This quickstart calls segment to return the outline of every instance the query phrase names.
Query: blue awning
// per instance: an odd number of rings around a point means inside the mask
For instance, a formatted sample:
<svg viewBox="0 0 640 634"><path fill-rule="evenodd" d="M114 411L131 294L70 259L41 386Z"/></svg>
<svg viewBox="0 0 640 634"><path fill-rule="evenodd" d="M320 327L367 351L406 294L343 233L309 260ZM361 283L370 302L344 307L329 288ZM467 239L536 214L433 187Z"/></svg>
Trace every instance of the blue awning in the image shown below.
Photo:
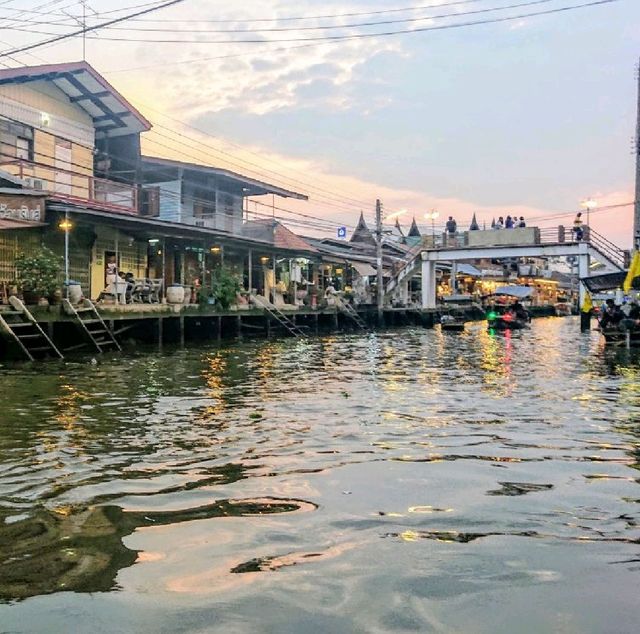
<svg viewBox="0 0 640 634"><path fill-rule="evenodd" d="M482 277L482 272L474 266L470 264L462 263L457 263L457 270L458 274L466 275L474 277Z"/></svg>
<svg viewBox="0 0 640 634"><path fill-rule="evenodd" d="M512 285L508 286L498 287L495 292L495 295L503 295L515 297L521 299L527 298L532 294L533 290L531 287L523 286Z"/></svg>

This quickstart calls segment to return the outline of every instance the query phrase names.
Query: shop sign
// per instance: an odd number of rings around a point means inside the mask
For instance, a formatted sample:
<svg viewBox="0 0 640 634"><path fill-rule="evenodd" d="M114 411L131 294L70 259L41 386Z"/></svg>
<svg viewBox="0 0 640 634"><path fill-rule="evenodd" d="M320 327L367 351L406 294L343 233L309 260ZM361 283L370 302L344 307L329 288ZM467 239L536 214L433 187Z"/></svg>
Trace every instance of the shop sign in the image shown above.
<svg viewBox="0 0 640 634"><path fill-rule="evenodd" d="M21 221L43 222L45 215L45 197L40 196L8 195L4 195L0 194L0 219L9 219Z"/></svg>

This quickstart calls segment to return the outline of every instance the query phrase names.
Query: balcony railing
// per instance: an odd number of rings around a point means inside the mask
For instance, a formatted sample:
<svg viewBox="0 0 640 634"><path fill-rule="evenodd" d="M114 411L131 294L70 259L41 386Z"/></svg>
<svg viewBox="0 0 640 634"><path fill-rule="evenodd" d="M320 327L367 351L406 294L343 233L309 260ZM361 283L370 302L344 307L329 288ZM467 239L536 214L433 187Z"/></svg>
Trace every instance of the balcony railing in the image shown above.
<svg viewBox="0 0 640 634"><path fill-rule="evenodd" d="M5 171L23 180L29 188L42 191L46 194L59 199L88 204L101 209L130 213L138 213L138 188L135 186L95 177L77 170L61 168L20 159L8 158L0 158L0 169Z"/></svg>

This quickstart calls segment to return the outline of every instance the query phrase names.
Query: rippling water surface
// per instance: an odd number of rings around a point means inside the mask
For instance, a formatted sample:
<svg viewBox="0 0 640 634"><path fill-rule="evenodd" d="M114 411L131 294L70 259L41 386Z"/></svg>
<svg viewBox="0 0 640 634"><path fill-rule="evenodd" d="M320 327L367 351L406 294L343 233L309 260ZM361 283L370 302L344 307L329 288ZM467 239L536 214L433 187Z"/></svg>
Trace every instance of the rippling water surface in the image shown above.
<svg viewBox="0 0 640 634"><path fill-rule="evenodd" d="M415 329L297 341L252 342L221 348L206 344L196 348L33 367L0 368L0 632L296 632L636 632L639 617L640 557L638 450L640 439L640 358L634 352L604 350L596 334L580 335L574 319L547 319L518 334L490 336L479 323L461 334Z"/></svg>

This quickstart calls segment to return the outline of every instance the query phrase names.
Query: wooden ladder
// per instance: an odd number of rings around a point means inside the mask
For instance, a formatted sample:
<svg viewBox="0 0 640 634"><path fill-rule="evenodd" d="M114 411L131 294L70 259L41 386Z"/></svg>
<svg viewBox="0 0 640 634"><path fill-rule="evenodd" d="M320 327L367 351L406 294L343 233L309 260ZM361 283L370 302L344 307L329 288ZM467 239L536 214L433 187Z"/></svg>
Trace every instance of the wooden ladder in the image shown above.
<svg viewBox="0 0 640 634"><path fill-rule="evenodd" d="M290 333L293 337L307 337L306 333L273 304L259 295L250 294L250 299L255 305L265 310L271 317L275 319L277 323Z"/></svg>
<svg viewBox="0 0 640 634"><path fill-rule="evenodd" d="M0 312L0 328L30 362L49 356L62 359L62 354L43 330L33 316L20 299L10 296L9 301L12 311Z"/></svg>
<svg viewBox="0 0 640 634"><path fill-rule="evenodd" d="M120 351L121 347L108 327L98 312L92 301L88 299L84 299L78 307L74 307L68 299L63 299L63 308L65 313L69 316L73 317L75 322L79 327L88 343L93 347L96 352L102 353L106 350L116 350Z"/></svg>
<svg viewBox="0 0 640 634"><path fill-rule="evenodd" d="M364 330L368 329L367 325L357 312L355 308L345 301L340 297L335 297L336 306L340 311L351 319L357 325L359 329Z"/></svg>

